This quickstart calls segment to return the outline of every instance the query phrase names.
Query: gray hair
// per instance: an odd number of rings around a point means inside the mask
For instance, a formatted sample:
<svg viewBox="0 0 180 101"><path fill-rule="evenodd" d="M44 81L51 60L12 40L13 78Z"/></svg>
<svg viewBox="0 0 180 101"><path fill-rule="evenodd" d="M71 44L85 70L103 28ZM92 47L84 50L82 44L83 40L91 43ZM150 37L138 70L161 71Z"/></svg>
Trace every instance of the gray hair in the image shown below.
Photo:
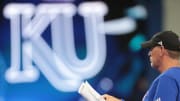
<svg viewBox="0 0 180 101"><path fill-rule="evenodd" d="M172 59L176 59L179 60L180 58L180 52L178 51L167 50L167 51L169 55Z"/></svg>

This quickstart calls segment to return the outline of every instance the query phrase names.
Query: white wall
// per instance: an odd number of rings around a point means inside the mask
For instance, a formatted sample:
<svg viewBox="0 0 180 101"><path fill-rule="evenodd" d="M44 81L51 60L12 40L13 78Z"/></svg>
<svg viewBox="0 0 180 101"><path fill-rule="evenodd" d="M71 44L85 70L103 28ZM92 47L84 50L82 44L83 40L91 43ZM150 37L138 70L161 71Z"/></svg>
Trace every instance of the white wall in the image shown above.
<svg viewBox="0 0 180 101"><path fill-rule="evenodd" d="M163 26L163 30L172 30L180 35L180 0L163 0L164 4L163 5L164 9L163 7L164 11L163 18L163 24L164 22Z"/></svg>

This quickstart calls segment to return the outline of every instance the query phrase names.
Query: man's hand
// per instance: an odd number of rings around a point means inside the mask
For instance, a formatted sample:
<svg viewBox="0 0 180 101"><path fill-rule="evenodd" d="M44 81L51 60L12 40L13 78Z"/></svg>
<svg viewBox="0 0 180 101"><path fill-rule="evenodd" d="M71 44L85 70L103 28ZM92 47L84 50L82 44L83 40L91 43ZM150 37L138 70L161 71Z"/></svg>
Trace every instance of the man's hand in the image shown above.
<svg viewBox="0 0 180 101"><path fill-rule="evenodd" d="M102 96L105 100L106 101L121 101L121 99L119 99L113 96L106 94L102 95Z"/></svg>

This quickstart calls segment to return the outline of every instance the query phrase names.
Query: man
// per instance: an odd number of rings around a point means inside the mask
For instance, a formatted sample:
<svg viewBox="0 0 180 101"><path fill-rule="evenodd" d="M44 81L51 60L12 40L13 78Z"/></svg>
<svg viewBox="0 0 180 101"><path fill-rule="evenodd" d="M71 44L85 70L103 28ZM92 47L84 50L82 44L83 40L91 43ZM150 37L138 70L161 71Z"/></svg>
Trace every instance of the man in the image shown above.
<svg viewBox="0 0 180 101"><path fill-rule="evenodd" d="M148 55L150 59L151 66L158 70L161 74L154 80L151 86L143 98L142 101L180 101L180 61L179 63L180 55L180 39L178 36L178 35L171 31L163 31L165 32L160 32L154 35L150 40L143 43L142 44L142 48L149 48L150 50L148 54ZM102 97L107 101L124 101L121 99L119 99L107 94L106 94Z"/></svg>

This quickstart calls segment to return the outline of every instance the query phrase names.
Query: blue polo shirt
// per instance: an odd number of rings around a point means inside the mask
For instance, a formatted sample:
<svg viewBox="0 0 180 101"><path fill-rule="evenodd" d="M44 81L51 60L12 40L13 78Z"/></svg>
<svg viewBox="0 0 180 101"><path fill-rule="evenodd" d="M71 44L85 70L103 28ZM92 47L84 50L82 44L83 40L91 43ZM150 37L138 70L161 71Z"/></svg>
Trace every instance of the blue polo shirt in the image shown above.
<svg viewBox="0 0 180 101"><path fill-rule="evenodd" d="M146 93L143 99L143 101L180 101L180 68L178 67L175 67L171 68L160 75L154 80L151 86L147 92Z"/></svg>

